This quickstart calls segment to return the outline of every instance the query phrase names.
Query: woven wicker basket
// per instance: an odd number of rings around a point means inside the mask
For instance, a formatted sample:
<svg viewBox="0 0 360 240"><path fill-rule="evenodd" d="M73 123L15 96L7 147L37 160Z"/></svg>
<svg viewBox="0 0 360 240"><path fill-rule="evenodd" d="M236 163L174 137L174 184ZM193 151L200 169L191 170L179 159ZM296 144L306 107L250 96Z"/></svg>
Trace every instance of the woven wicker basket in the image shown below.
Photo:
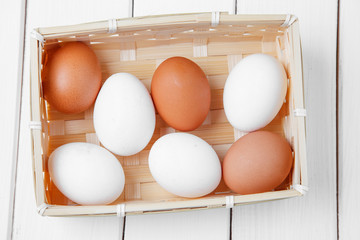
<svg viewBox="0 0 360 240"><path fill-rule="evenodd" d="M302 66L301 50L298 21L293 15L231 15L216 12L208 13L174 15L121 19L67 26L35 29L32 33L31 44L31 116L32 152L36 200L39 214L49 216L94 215L124 215L191 210L221 207L230 207L237 205L300 196L307 190L307 173L306 158ZM138 77L149 90L154 69L165 59L174 56L183 56L191 59L200 66L208 77L212 91L211 110L204 124L191 133L200 137L212 145L221 160L232 143L243 135L229 124L225 116L223 106L223 87L226 79L233 66L246 55L263 52L277 57L286 68L289 79L286 101L277 116L265 129L284 135L291 144L294 154L294 164L290 176L274 191L259 194L239 195L230 191L222 181L214 192L202 198L192 199L178 197L163 190L154 180L150 173L147 163L149 150L154 142L169 130L165 122L157 115L156 128L152 139L146 148L138 154L128 157L117 156L124 169L127 182L123 193L113 204L100 206L81 206L72 202L62 195L50 179L47 168L47 160L52 151L61 145L72 142L88 142L100 145L93 128L92 117L92 108L80 114L66 115L56 111L43 99L41 79L42 66L47 56L47 52L57 45L70 41L83 41L93 49L101 63L104 82L111 74L119 72L128 72Z"/></svg>

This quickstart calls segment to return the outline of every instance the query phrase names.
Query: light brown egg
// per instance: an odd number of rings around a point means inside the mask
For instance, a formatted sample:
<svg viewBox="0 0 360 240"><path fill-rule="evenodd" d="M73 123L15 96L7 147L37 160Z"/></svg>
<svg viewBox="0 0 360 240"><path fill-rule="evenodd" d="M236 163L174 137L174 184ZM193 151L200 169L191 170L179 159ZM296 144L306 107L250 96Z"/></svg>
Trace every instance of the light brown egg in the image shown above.
<svg viewBox="0 0 360 240"><path fill-rule="evenodd" d="M205 119L210 109L211 97L211 90L206 76L200 67L192 61L183 57L172 57L160 64L153 76L151 86L151 92L155 106L161 117L167 124L176 129L182 131L190 131L195 129L200 126Z"/></svg>
<svg viewBox="0 0 360 240"><path fill-rule="evenodd" d="M101 86L101 71L100 64L94 52L86 45L80 42L70 42L59 48L54 52L49 54L48 61L45 63L43 75L43 90L44 96L48 103L57 110L64 113L70 114L82 112L88 109L94 102Z"/></svg>
<svg viewBox="0 0 360 240"><path fill-rule="evenodd" d="M226 185L233 191L240 194L250 194L271 191L283 182L288 175L291 169L293 161L291 148L286 139L277 134L265 131L258 131L249 133L235 142L230 148L226 154L223 163L223 175Z"/></svg>

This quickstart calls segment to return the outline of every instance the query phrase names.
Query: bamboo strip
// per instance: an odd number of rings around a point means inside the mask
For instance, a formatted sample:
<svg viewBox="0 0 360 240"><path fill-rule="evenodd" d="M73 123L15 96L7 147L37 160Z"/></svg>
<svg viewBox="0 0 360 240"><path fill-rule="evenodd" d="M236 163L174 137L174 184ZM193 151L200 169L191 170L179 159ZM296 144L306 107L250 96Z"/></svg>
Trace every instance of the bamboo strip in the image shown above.
<svg viewBox="0 0 360 240"><path fill-rule="evenodd" d="M90 133L95 132L92 119L87 119L89 120L83 119L85 120L79 120L65 121L65 125L64 123L65 129L65 133L66 135L82 133Z"/></svg>
<svg viewBox="0 0 360 240"><path fill-rule="evenodd" d="M262 51L262 42L260 41L257 41L253 42L236 42L229 44L230 43L216 42L209 42L208 47L208 55L211 56L224 55L222 54L229 55L237 55L246 54L261 53Z"/></svg>
<svg viewBox="0 0 360 240"><path fill-rule="evenodd" d="M54 121L50 121L48 125L49 130L48 132L49 136L53 136L64 135L65 133L65 121L63 120L56 120Z"/></svg>
<svg viewBox="0 0 360 240"><path fill-rule="evenodd" d="M31 121L37 122L41 122L40 99L40 90L39 67L38 65L39 61L39 47L40 49L39 43L35 38L31 38L30 42L31 46L31 74L30 72L31 80L31 97L30 99ZM41 130L32 130L31 135L32 152L34 175L35 194L36 200L36 204L39 206L45 202L45 194L44 183L42 173L42 152L41 154L42 147L41 134Z"/></svg>
<svg viewBox="0 0 360 240"><path fill-rule="evenodd" d="M112 49L110 50L94 50L95 53L98 59L101 63L108 63L120 61L120 50L118 49ZM120 49L120 46L119 47Z"/></svg>
<svg viewBox="0 0 360 240"><path fill-rule="evenodd" d="M74 141L81 139L78 135L91 133L95 132L92 119L86 119L82 120L70 120L66 121L62 120L49 121L50 131L48 135L52 137L51 140L53 145L58 140L57 144L61 144L61 141L68 142L73 142L69 139L74 138ZM229 127L225 113L223 109L216 110L211 110L209 114L211 115L211 121L209 126L206 126L206 128L216 128L221 125L215 125L218 124L225 124ZM274 119L274 120L265 127L264 130L274 131L275 132L282 133L282 120L285 111L280 111L278 115ZM156 128L155 132L159 132L163 128L169 128L157 113L156 117L157 121ZM200 131L204 130L201 126ZM60 137L65 134L67 136ZM59 137L52 138L57 135ZM287 108L281 108L285 110Z"/></svg>
<svg viewBox="0 0 360 240"><path fill-rule="evenodd" d="M85 120L76 120L75 119L76 123L81 123L81 125L85 125L85 127L83 126L80 127L80 129L84 129L86 132L89 128L94 129L92 119L93 119L94 105L92 105L89 109L84 112L84 116ZM89 143L91 143L100 146L100 142L96 134L94 133L86 133L86 142ZM69 130L72 129L69 125L69 122L66 122L65 127L67 131L65 132L68 134L69 134ZM82 121L90 121L90 123L85 123Z"/></svg>
<svg viewBox="0 0 360 240"><path fill-rule="evenodd" d="M211 110L218 109L223 109L223 89L214 89L216 90L211 90L211 103L210 108Z"/></svg>
<svg viewBox="0 0 360 240"><path fill-rule="evenodd" d="M199 65L206 75L226 75L228 74L227 61L227 56L209 56L205 58L189 58L194 62Z"/></svg>
<svg viewBox="0 0 360 240"><path fill-rule="evenodd" d="M84 112L76 114L66 114L59 112L48 104L47 105L47 116L48 120L73 120L84 119Z"/></svg>
<svg viewBox="0 0 360 240"><path fill-rule="evenodd" d="M143 79L151 79L154 71L156 67L156 62L153 60L144 60L142 61L132 61L112 62L102 63L101 66L103 72L105 72L110 75L121 72L126 72L132 74L138 78L142 80ZM102 79L105 80L107 79Z"/></svg>
<svg viewBox="0 0 360 240"><path fill-rule="evenodd" d="M294 69L293 66L293 62L287 64L283 61L287 60L284 56L283 51L286 46L292 45L292 38L283 39L277 38L276 42L277 46L277 54L280 54L279 58L282 59L283 64L286 64L285 67L287 71L289 80L288 86L289 104L289 115L288 117L290 137L289 140L294 152L293 156L294 160L292 174L292 185L300 184L300 172L298 157L298 152L297 135L297 131L295 121L296 121L295 117L293 113L294 105L294 81L296 80L293 73ZM287 39L291 44L283 44ZM287 59L290 60L292 59Z"/></svg>
<svg viewBox="0 0 360 240"><path fill-rule="evenodd" d="M233 127L228 123L218 123L220 124L204 125L200 126L200 127L193 131L188 132L201 138L211 145L216 144L226 144L233 143Z"/></svg>
<svg viewBox="0 0 360 240"><path fill-rule="evenodd" d="M239 55L230 55L226 56L228 57L228 72L230 73L232 71L233 67L235 67L238 62L242 59L242 55L241 54Z"/></svg>
<svg viewBox="0 0 360 240"><path fill-rule="evenodd" d="M168 27L180 26L189 24L204 25L211 23L212 13L198 13L196 14L189 14L167 15L145 17L141 17L126 19L121 19L117 20L118 33L120 31L137 30L158 27ZM108 21L98 21L100 22L87 23L75 25L43 28L39 29L39 32L49 38L73 33L87 33L106 32L108 29ZM286 15L229 15L226 13L220 13L220 24L235 24L241 21L243 24L262 25L275 25L280 26L286 19Z"/></svg>
<svg viewBox="0 0 360 240"><path fill-rule="evenodd" d="M141 39L137 40L136 38L137 47L140 49L144 49L157 47L166 46L170 47L170 45L175 46L171 50L171 51L175 50L178 48L184 49L180 46L188 44L189 50L194 39L189 37L183 38L178 38L170 36L168 39L157 39L153 32L151 31L147 31L144 33L152 33L152 35L145 39ZM151 52L150 55L152 55ZM139 35L134 35L137 36ZM156 53L156 48L155 51Z"/></svg>
<svg viewBox="0 0 360 240"><path fill-rule="evenodd" d="M181 198L173 194L172 194L164 189L158 184L155 182L146 182L140 184L141 194L141 199L146 201L167 200L181 199ZM156 191L156 195L152 194Z"/></svg>
<svg viewBox="0 0 360 240"><path fill-rule="evenodd" d="M139 153L139 157L140 165L147 165L148 163L149 150L144 150Z"/></svg>
<svg viewBox="0 0 360 240"><path fill-rule="evenodd" d="M295 21L293 25L291 26L290 31L292 39L292 46L291 46L293 50L292 54L292 58L294 63L295 79L293 79L294 83L294 105L295 109L299 108L300 109L304 108L303 82L302 69L301 45L300 41L299 30L299 26L298 21ZM298 155L301 167L301 183L306 186L308 186L307 167L306 155L305 126L305 122L304 118L297 118L299 143L299 150Z"/></svg>
<svg viewBox="0 0 360 240"><path fill-rule="evenodd" d="M93 103L93 105L88 108L88 109L84 111L84 119L88 120L89 119L93 119L94 105Z"/></svg>
<svg viewBox="0 0 360 240"><path fill-rule="evenodd" d="M74 134L90 133L94 133L95 131L93 126L93 122L92 117L88 119L80 120L49 120L49 136L69 135ZM223 109L216 110L210 110L211 118L211 124L218 123L223 123L227 122L226 116ZM156 129L163 128L168 126L157 113L156 116Z"/></svg>
<svg viewBox="0 0 360 240"><path fill-rule="evenodd" d="M121 42L120 45L120 61L135 61L136 59L136 55L135 48L136 50L136 45L135 41L130 41L128 42Z"/></svg>
<svg viewBox="0 0 360 240"><path fill-rule="evenodd" d="M205 57L209 54L208 53L207 43L208 39L203 37L201 38L194 38L193 43L193 57Z"/></svg>
<svg viewBox="0 0 360 240"><path fill-rule="evenodd" d="M213 75L207 76L209 83L211 89L223 89L228 75L224 74L226 75Z"/></svg>
<svg viewBox="0 0 360 240"><path fill-rule="evenodd" d="M264 33L260 31L250 31L252 32L240 31L235 28L237 27L233 27L225 29L221 29L221 27L217 27L215 28L208 28L209 31L206 32L202 31L191 31L176 33L172 35L172 38L186 38L197 39L201 38L214 39L221 40L217 42L236 42L239 40L244 42L249 41L261 41L261 40L264 35Z"/></svg>
<svg viewBox="0 0 360 240"><path fill-rule="evenodd" d="M168 201L164 202L148 201L145 202L133 201L128 202L125 207L126 215L153 213L160 213L179 211L183 210L188 211L202 208L225 207L226 204L224 195L217 197L207 197L196 199L188 199L180 201ZM44 213L45 216L54 216L85 215L112 215L116 214L116 205L108 205L106 206L49 206ZM299 196L301 194L295 190L282 190L284 191L268 192L259 194L247 195L243 195L241 196L235 195L234 199L235 205L246 204L256 202L268 201L270 199L274 200Z"/></svg>
<svg viewBox="0 0 360 240"><path fill-rule="evenodd" d="M152 176L150 172L149 168L147 165L143 165L125 166L127 165L123 166L123 167L126 179L126 184L139 183L150 182L154 182L155 180Z"/></svg>
<svg viewBox="0 0 360 240"><path fill-rule="evenodd" d="M91 34L85 37L87 41L97 45L104 45L101 43L107 43L136 42L141 44L139 45L146 44L143 47L155 46L185 42L189 42L193 39L202 38L206 38L222 42L234 41L261 41L264 36L275 37L283 34L279 26L275 29L270 29L265 26L260 26L250 29L246 26L232 25L219 25L215 28L209 27L201 28L201 30L194 25L183 27L176 27L171 29L165 28L148 29L145 31L131 31L115 34ZM69 36L65 37L58 37L56 41L66 42L74 40L74 36ZM79 36L81 38L85 38L80 36Z"/></svg>
<svg viewBox="0 0 360 240"><path fill-rule="evenodd" d="M115 73L122 72L127 72L132 74L136 76L141 80L146 79L151 79L154 72L156 68L156 60L137 60L139 61L121 62L111 62L102 64L102 71L110 75ZM188 57L193 61L199 65L202 68L206 75L228 75L227 56L213 56L215 57L198 58L194 58ZM166 54L170 56L168 51ZM192 54L192 47L191 49L191 56ZM159 52L155 53L159 55Z"/></svg>
<svg viewBox="0 0 360 240"><path fill-rule="evenodd" d="M136 200L141 199L140 184L141 183L134 183L130 184L126 184L124 189L125 195L124 199L127 200Z"/></svg>
<svg viewBox="0 0 360 240"><path fill-rule="evenodd" d="M161 210L185 208L189 210L192 208L212 206L220 207L224 207L226 203L224 196L218 197L210 196L212 197L207 197L195 199L188 199L180 201L152 202L144 202L135 204L131 204L131 202L126 205L126 209L129 214L132 212L158 211ZM234 198L235 205L254 202L265 201L269 199L279 199L297 196L301 195L295 190L283 190L283 191L260 193L261 194L242 195L235 195Z"/></svg>
<svg viewBox="0 0 360 240"><path fill-rule="evenodd" d="M265 53L272 53L276 52L275 38L276 38L275 36L271 36L265 35L264 37L263 35L262 42L262 52Z"/></svg>
<svg viewBox="0 0 360 240"><path fill-rule="evenodd" d="M75 142L86 142L86 135L84 134L72 134L74 135L69 135L53 136L49 136L49 141L48 156L58 147L65 144Z"/></svg>
<svg viewBox="0 0 360 240"><path fill-rule="evenodd" d="M210 112L211 118L211 122L212 124L217 123L226 123L227 121L227 119L225 113L223 109L218 109L220 110L211 110Z"/></svg>
<svg viewBox="0 0 360 240"><path fill-rule="evenodd" d="M149 31L145 32L133 31L128 31L130 32L125 32L111 35L107 34L100 34L90 35L89 37L93 46L99 45L100 47L109 44L115 44L133 42L137 42L144 41L156 38L156 32ZM61 40L61 38L58 39Z"/></svg>
<svg viewBox="0 0 360 240"><path fill-rule="evenodd" d="M211 76L207 76L209 82L210 88L214 90L219 89L223 89L224 87L225 82L227 78L227 75L209 75ZM141 79L141 81L147 89L150 93L151 91L151 79ZM106 74L103 74L103 79L105 80L112 75L108 73L104 73ZM59 114L58 112L57 114Z"/></svg>
<svg viewBox="0 0 360 240"><path fill-rule="evenodd" d="M96 134L94 133L87 133L85 136L85 141L88 143L90 143L100 146L100 142Z"/></svg>
<svg viewBox="0 0 360 240"><path fill-rule="evenodd" d="M107 43L97 44L91 44L90 46L95 52L100 51L100 52L103 51L120 50L120 42L105 42Z"/></svg>
<svg viewBox="0 0 360 240"><path fill-rule="evenodd" d="M140 164L140 154L134 154L136 155L127 156L123 156L123 164L126 166L135 166Z"/></svg>

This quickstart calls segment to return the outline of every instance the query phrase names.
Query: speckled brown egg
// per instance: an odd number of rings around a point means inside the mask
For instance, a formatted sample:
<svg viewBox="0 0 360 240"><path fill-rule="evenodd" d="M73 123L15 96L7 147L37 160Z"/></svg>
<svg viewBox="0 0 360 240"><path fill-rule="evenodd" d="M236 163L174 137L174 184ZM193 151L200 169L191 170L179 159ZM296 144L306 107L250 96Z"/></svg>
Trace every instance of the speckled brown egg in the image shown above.
<svg viewBox="0 0 360 240"><path fill-rule="evenodd" d="M48 59L45 63L43 75L43 94L48 103L57 110L64 113L71 114L82 112L88 109L94 102L101 86L101 71L100 64L94 52L88 46L81 42L71 42L65 44L54 52L49 54Z"/></svg>
<svg viewBox="0 0 360 240"><path fill-rule="evenodd" d="M211 92L209 84L205 74L197 64L187 58L181 57L173 57L162 62L156 70L153 76L151 86L151 92L155 106L162 119L169 125L174 128L181 131L190 131L195 129L201 125L206 118L210 108L211 98Z"/></svg>
<svg viewBox="0 0 360 240"><path fill-rule="evenodd" d="M255 132L249 133L236 141L230 148L226 154L223 163L223 175L226 185L233 191L240 194L251 194L271 191L283 182L288 175L291 169L293 161L291 148L286 139L279 135L271 132L263 131L257 131Z"/></svg>

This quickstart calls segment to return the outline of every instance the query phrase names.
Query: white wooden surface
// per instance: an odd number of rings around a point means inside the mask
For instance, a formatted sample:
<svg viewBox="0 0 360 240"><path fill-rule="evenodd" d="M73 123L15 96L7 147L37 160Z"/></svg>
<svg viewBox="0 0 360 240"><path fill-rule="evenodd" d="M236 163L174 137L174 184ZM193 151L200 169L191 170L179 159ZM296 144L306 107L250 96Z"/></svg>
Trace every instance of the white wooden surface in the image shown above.
<svg viewBox="0 0 360 240"><path fill-rule="evenodd" d="M0 106L3 113L0 123L0 189L0 239L8 239L10 233L14 239L226 239L337 239L337 234L342 239L358 239L360 235L358 224L360 193L358 185L360 165L358 161L359 145L356 137L360 134L359 119L360 96L357 92L360 88L357 57L360 53L360 36L358 30L360 2L356 0L340 0L339 89L336 81L338 6L338 0L240 0L236 2L232 0L203 0L199 1L141 0L88 0L72 1L27 0L26 19L26 33L19 145L16 134L20 111L17 96L21 89L19 85L21 75L22 53L23 11L22 2L0 0L0 67L1 71ZM299 16L302 40L307 118L307 142L310 191L305 197L260 204L236 207L232 211L232 223L230 227L230 210L220 209L181 213L126 217L125 226L122 220L115 217L67 218L49 218L41 217L36 213L31 169L29 119L29 56L28 39L30 30L34 27L60 25L131 16L132 12L135 16L172 13L208 11L226 11L233 12L237 3L237 13L292 13ZM339 186L339 220L337 220L336 143L336 94L339 90ZM17 161L17 176L15 185L15 173ZM15 190L15 205L12 197ZM18 144L18 158L16 153Z"/></svg>
<svg viewBox="0 0 360 240"><path fill-rule="evenodd" d="M360 239L359 219L360 213L360 161L359 157L360 153L360 146L358 138L360 131L360 93L359 95L360 87L359 64L358 58L360 55L360 33L359 29L360 17L359 13L360 7L360 2L356 0L340 0L340 16L339 63L339 235L340 239Z"/></svg>

